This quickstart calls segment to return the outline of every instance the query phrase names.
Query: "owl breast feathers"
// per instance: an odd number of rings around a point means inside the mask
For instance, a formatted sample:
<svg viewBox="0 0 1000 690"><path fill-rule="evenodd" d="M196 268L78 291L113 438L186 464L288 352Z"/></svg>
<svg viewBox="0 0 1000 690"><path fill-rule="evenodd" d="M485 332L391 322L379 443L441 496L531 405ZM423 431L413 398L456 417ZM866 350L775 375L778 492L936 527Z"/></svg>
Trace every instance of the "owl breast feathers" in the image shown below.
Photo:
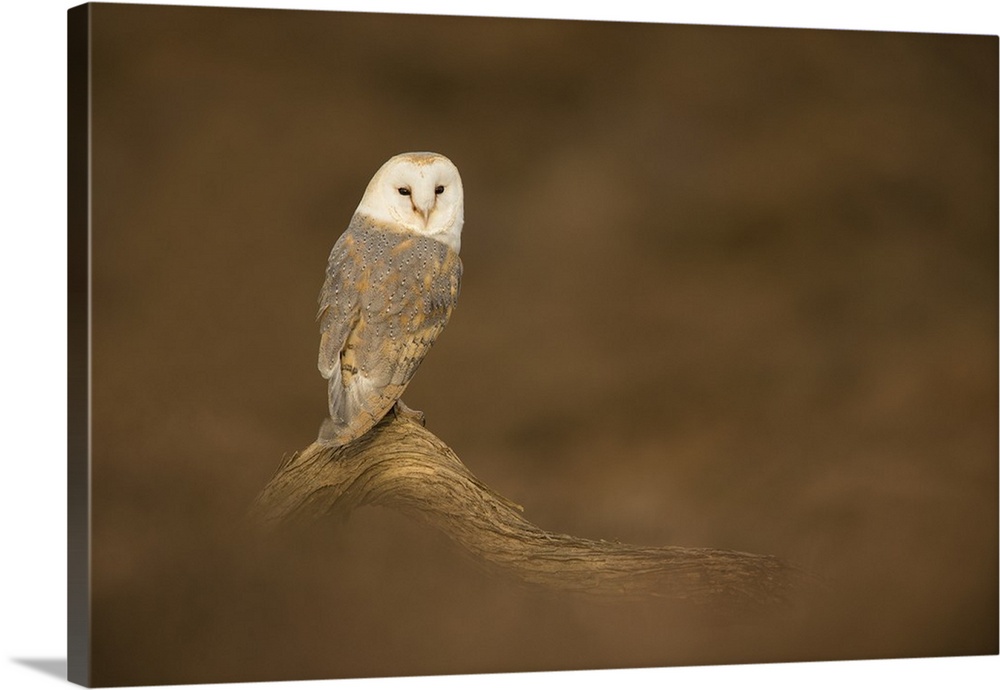
<svg viewBox="0 0 1000 690"><path fill-rule="evenodd" d="M458 297L463 264L455 250L433 238L399 231L357 214L346 232L338 240L331 253L325 280L318 303L321 338L318 366L323 376L328 379L329 417L321 428L319 442L330 445L342 445L366 433L392 408L449 319Z"/></svg>

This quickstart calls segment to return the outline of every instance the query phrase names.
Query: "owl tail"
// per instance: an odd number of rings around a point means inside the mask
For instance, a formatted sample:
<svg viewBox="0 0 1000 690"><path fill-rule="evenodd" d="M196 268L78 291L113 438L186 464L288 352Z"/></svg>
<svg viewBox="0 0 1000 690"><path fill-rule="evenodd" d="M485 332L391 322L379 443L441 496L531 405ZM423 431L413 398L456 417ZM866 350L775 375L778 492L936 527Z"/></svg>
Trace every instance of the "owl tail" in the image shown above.
<svg viewBox="0 0 1000 690"><path fill-rule="evenodd" d="M337 447L343 445L350 440L347 429L341 424L337 424L332 418L327 417L321 424L316 442L324 446Z"/></svg>

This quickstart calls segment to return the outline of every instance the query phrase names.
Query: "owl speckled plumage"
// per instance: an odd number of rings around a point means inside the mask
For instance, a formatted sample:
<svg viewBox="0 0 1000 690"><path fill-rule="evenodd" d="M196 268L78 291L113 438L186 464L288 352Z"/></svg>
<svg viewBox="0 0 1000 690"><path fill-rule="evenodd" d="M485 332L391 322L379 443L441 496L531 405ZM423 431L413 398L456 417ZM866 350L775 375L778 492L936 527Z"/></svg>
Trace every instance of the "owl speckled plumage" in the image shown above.
<svg viewBox="0 0 1000 690"><path fill-rule="evenodd" d="M374 174L348 227L331 250L324 284L319 296L320 346L318 368L328 381L329 416L320 427L318 443L339 447L365 434L397 403L416 369L448 321L458 299L462 267L459 256L461 232L464 221L463 190L459 172L449 159L436 153L404 153L391 158Z"/></svg>

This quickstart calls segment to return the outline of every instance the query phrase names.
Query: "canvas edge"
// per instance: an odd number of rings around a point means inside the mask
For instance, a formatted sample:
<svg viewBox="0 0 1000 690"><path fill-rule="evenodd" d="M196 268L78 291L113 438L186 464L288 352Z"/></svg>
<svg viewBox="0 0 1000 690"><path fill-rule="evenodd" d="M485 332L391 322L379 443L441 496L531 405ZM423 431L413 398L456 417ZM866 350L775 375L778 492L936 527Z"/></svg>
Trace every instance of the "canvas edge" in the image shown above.
<svg viewBox="0 0 1000 690"><path fill-rule="evenodd" d="M89 688L91 676L91 640L90 553L91 549L90 452L90 217L91 180L90 102L91 84L90 53L91 5L83 4L67 11L67 277L68 322L67 339L68 362L67 401L68 446L67 461L67 680Z"/></svg>

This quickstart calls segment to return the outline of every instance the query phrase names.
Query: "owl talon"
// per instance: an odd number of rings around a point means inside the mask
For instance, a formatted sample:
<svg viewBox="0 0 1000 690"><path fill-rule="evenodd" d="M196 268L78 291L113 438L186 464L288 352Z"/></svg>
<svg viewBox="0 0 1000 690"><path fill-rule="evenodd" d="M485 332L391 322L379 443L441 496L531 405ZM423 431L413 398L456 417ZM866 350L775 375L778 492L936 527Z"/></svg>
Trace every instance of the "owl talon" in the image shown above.
<svg viewBox="0 0 1000 690"><path fill-rule="evenodd" d="M393 412L397 418L413 421L422 426L426 426L425 414L421 411L410 408L401 400L397 400L393 408Z"/></svg>

